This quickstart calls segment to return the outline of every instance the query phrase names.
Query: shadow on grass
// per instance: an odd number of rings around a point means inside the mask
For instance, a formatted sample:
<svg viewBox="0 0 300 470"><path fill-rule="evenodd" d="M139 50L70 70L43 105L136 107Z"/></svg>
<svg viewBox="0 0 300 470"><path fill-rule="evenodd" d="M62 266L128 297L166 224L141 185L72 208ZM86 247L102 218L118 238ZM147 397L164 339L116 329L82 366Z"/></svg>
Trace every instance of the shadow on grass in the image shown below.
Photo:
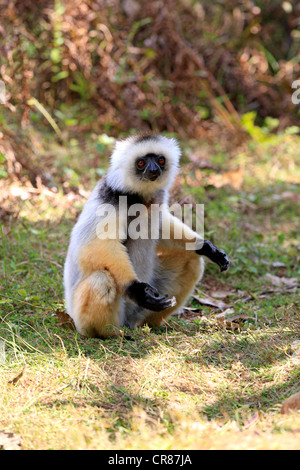
<svg viewBox="0 0 300 470"><path fill-rule="evenodd" d="M121 416L131 410L134 405L140 406L150 413L162 406L162 400L145 398L129 391L129 387L120 386L120 382L127 383L130 378L130 370L120 367L119 361L124 357L139 360L153 353L159 353L160 348L168 348L184 362L216 367L228 372L236 364L241 363L245 369L251 372L263 368L271 368L272 364L287 361L287 356L276 346L276 342L289 344L293 336L296 340L296 333L291 333L292 328L285 328L279 333L269 327L264 335L262 331L256 332L234 334L197 323L190 323L179 321L170 322L171 326L150 332L140 329L132 333L133 341L128 341L124 338L103 340L82 338L76 332L62 328L55 313L56 309L62 307L63 291L62 282L63 266L73 221L63 218L55 222L32 223L27 220L18 220L2 243L1 261L3 269L0 274L1 289L0 318L0 339L7 341L7 357L16 357L16 352L26 352L26 357L30 362L30 355L35 357L39 352L51 356L61 351L72 357L85 356L101 363L108 363L108 367L116 367L119 375L117 383L112 382L105 391L105 400L87 398L86 403L114 411ZM243 407L253 408L275 406L293 391L299 381L299 374L294 374L290 381L267 387L259 394L252 386L255 375L245 377L245 393L241 396L236 397L231 389L217 392L218 397L214 402L204 406L201 411L209 417L221 416ZM201 355L192 352L201 348ZM289 321L285 321L285 326L289 326Z"/></svg>
<svg viewBox="0 0 300 470"><path fill-rule="evenodd" d="M287 381L281 382L275 385L264 386L263 390L259 393L251 390L251 383L247 384L249 388L242 396L236 394L230 390L224 390L221 396L212 403L210 403L202 407L200 412L204 414L209 419L229 417L238 421L243 418L243 414L249 417L249 411L261 411L265 412L269 411L278 412L284 400L299 391L299 373L297 374L295 369L295 374Z"/></svg>

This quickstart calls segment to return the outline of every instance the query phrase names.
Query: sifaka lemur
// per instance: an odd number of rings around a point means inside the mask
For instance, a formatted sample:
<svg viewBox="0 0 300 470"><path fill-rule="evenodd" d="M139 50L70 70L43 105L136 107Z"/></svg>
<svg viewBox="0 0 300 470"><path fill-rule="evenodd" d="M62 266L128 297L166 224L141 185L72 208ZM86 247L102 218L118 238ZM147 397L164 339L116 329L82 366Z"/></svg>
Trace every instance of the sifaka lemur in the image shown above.
<svg viewBox="0 0 300 470"><path fill-rule="evenodd" d="M72 232L64 270L64 286L67 312L72 318L79 333L92 337L102 337L119 336L122 325L132 329L146 323L150 326L159 326L164 319L182 307L204 273L204 256L217 263L222 271L227 270L230 264L225 253L214 246L211 242L205 240L168 210L169 190L177 172L181 152L175 139L159 135L135 135L123 140L118 141L112 154L108 172L97 184L86 203ZM151 227L151 234L156 236L139 237L129 233L128 225L133 219L133 209L137 204L145 227ZM168 237L162 236L162 221L169 226ZM161 208L159 217L154 217L151 208L157 205ZM186 249L186 243L195 242L195 250ZM126 199L126 210L120 209L120 200ZM178 232L183 235L178 238Z"/></svg>

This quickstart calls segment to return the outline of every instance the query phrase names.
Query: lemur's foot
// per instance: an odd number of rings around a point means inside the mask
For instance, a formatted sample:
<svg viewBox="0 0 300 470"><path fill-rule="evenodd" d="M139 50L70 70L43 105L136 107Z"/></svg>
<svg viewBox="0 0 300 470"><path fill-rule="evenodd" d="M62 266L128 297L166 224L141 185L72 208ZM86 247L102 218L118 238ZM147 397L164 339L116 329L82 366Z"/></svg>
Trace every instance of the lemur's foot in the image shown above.
<svg viewBox="0 0 300 470"><path fill-rule="evenodd" d="M197 254L208 257L211 261L217 264L220 268L221 272L226 271L229 267L230 262L225 252L219 249L210 242L208 241L204 241L202 248L197 250L196 251Z"/></svg>
<svg viewBox="0 0 300 470"><path fill-rule="evenodd" d="M217 249L216 258L216 259L214 262L220 267L220 271L222 272L228 270L230 263L228 258L225 252Z"/></svg>

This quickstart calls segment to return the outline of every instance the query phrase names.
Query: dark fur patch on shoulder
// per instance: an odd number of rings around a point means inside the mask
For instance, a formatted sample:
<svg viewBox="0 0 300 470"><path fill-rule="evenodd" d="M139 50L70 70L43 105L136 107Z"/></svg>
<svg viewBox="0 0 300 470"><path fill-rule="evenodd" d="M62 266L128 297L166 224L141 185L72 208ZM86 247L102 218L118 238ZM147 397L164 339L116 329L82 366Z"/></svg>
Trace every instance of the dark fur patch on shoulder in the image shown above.
<svg viewBox="0 0 300 470"><path fill-rule="evenodd" d="M105 179L103 179L99 189L99 198L103 202L112 204L116 206L119 204L119 196L127 196L127 202L128 206L135 204L144 204L145 202L143 198L139 195L135 193L132 193L124 191L115 190L108 185Z"/></svg>
<svg viewBox="0 0 300 470"><path fill-rule="evenodd" d="M105 177L104 177L99 188L98 196L101 201L105 203L113 204L115 206L119 205L119 200L120 196L127 196L127 205L130 206L136 204L143 204L148 207L153 203L157 204L161 204L164 199L164 190L162 189L160 190L154 195L152 200L147 201L141 196L139 194L130 192L115 190L108 185L106 181Z"/></svg>

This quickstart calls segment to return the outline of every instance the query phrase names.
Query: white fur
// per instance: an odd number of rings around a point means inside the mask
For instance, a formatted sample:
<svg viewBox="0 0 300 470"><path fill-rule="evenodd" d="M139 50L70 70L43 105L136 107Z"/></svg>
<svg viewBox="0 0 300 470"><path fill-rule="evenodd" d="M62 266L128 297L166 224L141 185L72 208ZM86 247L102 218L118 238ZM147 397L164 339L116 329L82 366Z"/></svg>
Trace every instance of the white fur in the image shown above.
<svg viewBox="0 0 300 470"><path fill-rule="evenodd" d="M117 294L116 285L112 277L108 271L97 271L92 273L90 277L91 281L90 283L96 297L101 301L103 305L107 305L113 302Z"/></svg>
<svg viewBox="0 0 300 470"><path fill-rule="evenodd" d="M164 136L158 136L139 142L137 140L137 136L131 136L125 140L117 141L115 148L111 156L111 164L107 176L107 183L115 190L126 191L140 194L145 197L149 196L162 188L169 189L174 179L177 172L181 152L178 144L176 140L172 138L168 138ZM134 163L138 157L142 157L149 153L153 153L159 155L163 155L166 159L166 163L165 170L157 180L153 182L139 179L136 175Z"/></svg>

